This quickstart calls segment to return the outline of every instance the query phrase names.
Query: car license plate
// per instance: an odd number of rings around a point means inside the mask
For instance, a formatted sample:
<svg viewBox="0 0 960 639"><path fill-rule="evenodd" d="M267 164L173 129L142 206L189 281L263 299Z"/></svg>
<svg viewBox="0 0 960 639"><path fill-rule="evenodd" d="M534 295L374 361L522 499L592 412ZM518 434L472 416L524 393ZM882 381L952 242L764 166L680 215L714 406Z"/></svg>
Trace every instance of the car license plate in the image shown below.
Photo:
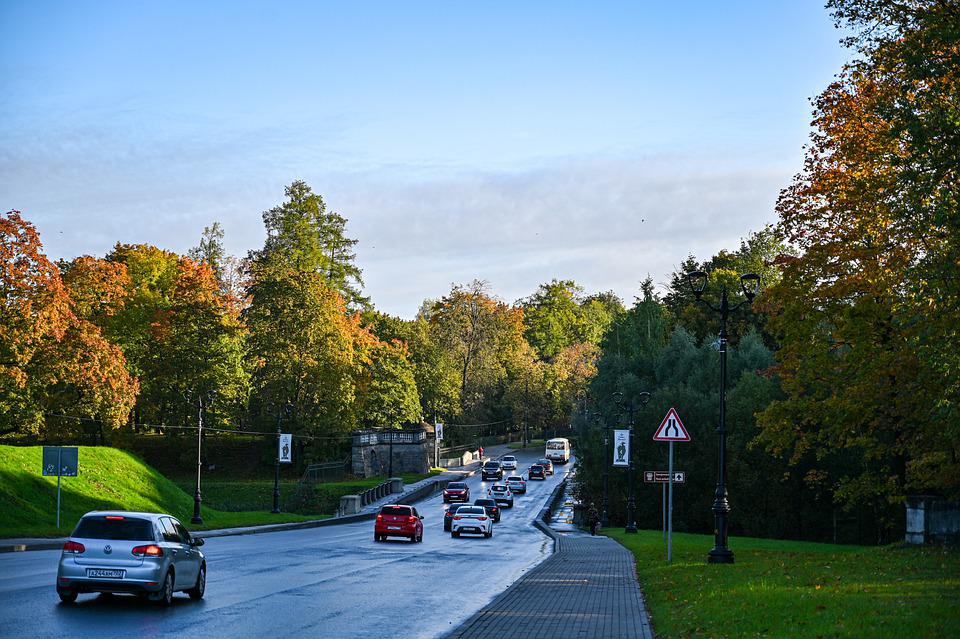
<svg viewBox="0 0 960 639"><path fill-rule="evenodd" d="M95 569L87 568L87 578L107 578L120 579L124 578L125 570L109 569Z"/></svg>
<svg viewBox="0 0 960 639"><path fill-rule="evenodd" d="M402 528L398 526L388 526L387 529L390 530L399 530Z"/></svg>

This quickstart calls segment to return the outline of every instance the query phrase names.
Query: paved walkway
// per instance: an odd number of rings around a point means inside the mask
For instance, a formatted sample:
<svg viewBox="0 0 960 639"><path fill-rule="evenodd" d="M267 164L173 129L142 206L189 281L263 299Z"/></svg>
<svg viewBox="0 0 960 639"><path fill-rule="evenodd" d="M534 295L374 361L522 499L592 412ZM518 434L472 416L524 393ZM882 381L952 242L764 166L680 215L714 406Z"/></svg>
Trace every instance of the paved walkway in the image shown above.
<svg viewBox="0 0 960 639"><path fill-rule="evenodd" d="M450 635L449 639L538 637L542 636L560 639L653 639L653 634L636 577L633 555L618 543L606 537L574 532L567 520L566 504L558 509L557 516L551 524L558 532L555 553L523 576L509 588Z"/></svg>

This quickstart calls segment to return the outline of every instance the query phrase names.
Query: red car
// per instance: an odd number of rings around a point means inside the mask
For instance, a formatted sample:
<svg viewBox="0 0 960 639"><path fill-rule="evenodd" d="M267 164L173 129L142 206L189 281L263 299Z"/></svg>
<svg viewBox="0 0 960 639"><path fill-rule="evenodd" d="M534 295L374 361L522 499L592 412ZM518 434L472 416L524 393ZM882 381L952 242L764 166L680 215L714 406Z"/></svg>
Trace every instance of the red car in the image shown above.
<svg viewBox="0 0 960 639"><path fill-rule="evenodd" d="M443 500L445 504L454 501L461 501L467 504L470 500L470 491L468 485L464 482L450 482L443 491Z"/></svg>
<svg viewBox="0 0 960 639"><path fill-rule="evenodd" d="M383 541L389 536L404 537L408 538L413 542L422 542L423 534L422 517L413 506L405 505L384 505L380 509L375 521L374 536L375 541Z"/></svg>

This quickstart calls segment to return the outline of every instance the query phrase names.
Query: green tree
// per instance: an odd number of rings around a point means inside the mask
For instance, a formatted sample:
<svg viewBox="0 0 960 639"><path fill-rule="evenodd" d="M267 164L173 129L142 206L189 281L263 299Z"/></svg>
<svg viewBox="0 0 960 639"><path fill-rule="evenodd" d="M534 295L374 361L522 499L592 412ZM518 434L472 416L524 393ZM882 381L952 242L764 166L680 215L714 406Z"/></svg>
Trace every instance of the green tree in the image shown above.
<svg viewBox="0 0 960 639"><path fill-rule="evenodd" d="M340 293L351 308L367 308L370 300L361 294L363 283L360 270L355 264L353 248L358 241L345 236L346 219L337 213L328 210L321 196L313 193L307 183L297 180L285 189L286 201L262 214L268 237L262 250L251 253L250 259L255 262L286 260L298 271L319 273L329 287Z"/></svg>

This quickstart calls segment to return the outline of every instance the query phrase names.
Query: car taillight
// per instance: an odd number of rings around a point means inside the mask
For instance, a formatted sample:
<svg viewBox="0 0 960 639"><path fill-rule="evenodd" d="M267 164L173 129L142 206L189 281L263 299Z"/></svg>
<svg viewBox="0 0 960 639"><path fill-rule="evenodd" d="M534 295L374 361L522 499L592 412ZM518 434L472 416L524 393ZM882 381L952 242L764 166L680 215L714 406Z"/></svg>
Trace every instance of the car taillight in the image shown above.
<svg viewBox="0 0 960 639"><path fill-rule="evenodd" d="M462 517L459 515L456 515L452 518L459 521Z"/></svg>
<svg viewBox="0 0 960 639"><path fill-rule="evenodd" d="M66 541L63 547L63 552L68 553L79 554L85 552L85 546L79 542L71 541Z"/></svg>
<svg viewBox="0 0 960 639"><path fill-rule="evenodd" d="M382 514L378 514L376 518L377 523L378 522L382 522L383 521L383 517Z"/></svg>
<svg viewBox="0 0 960 639"><path fill-rule="evenodd" d="M134 547L132 550L132 555L139 557L149 556L150 557L162 557L164 554L162 548L156 545L146 545Z"/></svg>
<svg viewBox="0 0 960 639"><path fill-rule="evenodd" d="M409 516L407 520L408 523L416 523L418 519L417 517L413 516Z"/></svg>
<svg viewBox="0 0 960 639"><path fill-rule="evenodd" d="M124 520L124 516L113 516L109 515L105 517L105 519L110 520Z"/></svg>
<svg viewBox="0 0 960 639"><path fill-rule="evenodd" d="M478 517L478 520L482 521L486 521L487 519L487 517L485 516L480 516L482 517Z"/></svg>

